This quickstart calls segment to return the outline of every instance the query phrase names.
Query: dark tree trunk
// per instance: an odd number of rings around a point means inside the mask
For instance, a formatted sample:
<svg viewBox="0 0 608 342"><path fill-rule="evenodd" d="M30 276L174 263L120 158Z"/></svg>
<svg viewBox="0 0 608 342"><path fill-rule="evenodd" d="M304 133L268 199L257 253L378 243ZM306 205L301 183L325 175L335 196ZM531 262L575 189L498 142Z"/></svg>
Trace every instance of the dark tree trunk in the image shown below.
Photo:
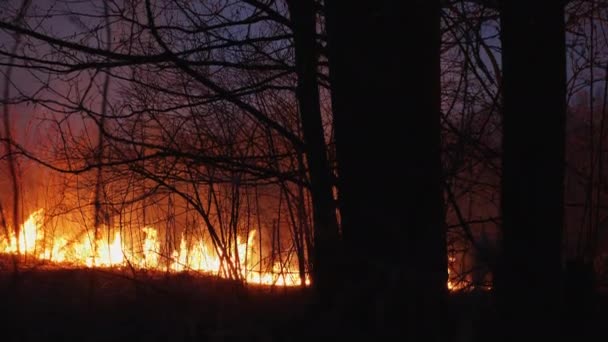
<svg viewBox="0 0 608 342"><path fill-rule="evenodd" d="M335 277L336 271L336 260L339 242L338 228L332 188L333 184L328 159L321 113L317 76L318 58L316 38L316 17L314 0L287 0L293 27L295 50L296 73L298 78L296 93L298 102L305 145L305 154L309 172L311 197L313 206L314 238L313 271L313 284L322 297L330 296L336 283Z"/></svg>
<svg viewBox="0 0 608 342"><path fill-rule="evenodd" d="M409 336L415 340L442 341L444 304L446 295L447 267L441 177L440 144L440 52L439 0L404 1L390 0L346 3L336 0L326 0L326 16L339 180L339 192L343 237L348 256L350 276L348 285L357 300L351 322L376 334Z"/></svg>
<svg viewBox="0 0 608 342"><path fill-rule="evenodd" d="M561 249L563 222L565 113L566 109L566 67L564 13L563 1L550 0L542 1L512 0L503 2L501 12L503 79L503 162L502 195L503 232L502 241L502 260L495 278L495 284L503 319L507 325L504 332L508 341L525 339L531 336L541 336L546 341L557 330L561 299Z"/></svg>

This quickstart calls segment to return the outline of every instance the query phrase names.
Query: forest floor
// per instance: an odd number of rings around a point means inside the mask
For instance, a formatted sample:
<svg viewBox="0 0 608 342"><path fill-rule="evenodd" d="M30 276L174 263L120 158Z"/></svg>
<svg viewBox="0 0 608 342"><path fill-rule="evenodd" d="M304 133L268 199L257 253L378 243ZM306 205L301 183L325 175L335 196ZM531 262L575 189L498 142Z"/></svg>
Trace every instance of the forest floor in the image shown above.
<svg viewBox="0 0 608 342"><path fill-rule="evenodd" d="M0 341L256 341L314 341L316 323L310 320L311 289L243 285L237 282L204 275L184 273L174 274L142 272L115 269L59 268L40 264L23 266L16 278L11 270L10 258L0 256ZM450 327L454 341L492 341L488 337L495 333L495 316L488 291L450 295ZM602 303L608 303L603 295Z"/></svg>
<svg viewBox="0 0 608 342"><path fill-rule="evenodd" d="M134 273L130 270L122 269L60 268L39 264L22 267L16 278L7 259L0 257L0 341L223 341L227 340L274 341L279 336L287 336L294 333L291 329L303 317L310 289L243 285L238 282L200 274L182 273L140 272Z"/></svg>

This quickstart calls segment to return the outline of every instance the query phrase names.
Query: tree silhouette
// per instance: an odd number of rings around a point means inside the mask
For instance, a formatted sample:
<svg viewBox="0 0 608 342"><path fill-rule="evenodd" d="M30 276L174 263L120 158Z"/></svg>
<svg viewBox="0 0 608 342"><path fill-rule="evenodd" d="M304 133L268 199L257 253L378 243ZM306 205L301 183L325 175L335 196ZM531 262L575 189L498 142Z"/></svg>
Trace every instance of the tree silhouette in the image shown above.
<svg viewBox="0 0 608 342"><path fill-rule="evenodd" d="M314 240L313 266L315 285L321 293L329 290L325 287L331 287L337 265L336 260L338 253L339 236L335 202L333 198L333 186L332 175L329 165L322 118L317 79L318 61L319 57L316 30L317 17L316 12L316 5L314 0L289 0L287 3L293 25L295 61L296 74L298 78L296 92L300 115L305 146L306 161L308 165L311 184L310 188L313 206Z"/></svg>
<svg viewBox="0 0 608 342"><path fill-rule="evenodd" d="M500 325L502 338L511 341L522 337L555 338L564 325L573 334L584 328L594 288L593 267L606 252L597 240L606 221L604 136L608 97L608 37L599 34L606 26L607 0L470 0L371 1L301 0L184 1L180 0L79 2L59 0L0 10L0 63L4 70L1 129L0 184L9 190L0 194L0 244L18 233L34 190L22 168L26 161L56 172L63 211L92 211L94 235L109 235L111 222L130 233L152 223L161 226L162 258L169 265L183 235L207 236L222 259L222 274L241 283L245 281L237 241L254 230L258 273L294 265L302 286L300 294L311 304L303 333L445 341L453 336L470 341L466 326L474 326L471 316ZM14 107L31 105L41 132L49 134L49 149L25 145L11 128L22 124ZM574 110L576 133L569 136L573 143L565 170L566 108L573 98L580 102ZM580 263L563 263L565 252L574 249ZM564 196L571 210L564 225ZM489 297L488 311L474 312ZM564 195L564 182L573 189L571 197ZM23 87L21 76L26 74L32 83ZM304 286L308 276L312 281L312 292ZM448 276L450 289L462 292L448 296ZM462 315L456 302L466 303ZM500 316L484 315L496 308ZM62 198L77 197L76 205ZM490 331L494 324L475 328Z"/></svg>
<svg viewBox="0 0 608 342"><path fill-rule="evenodd" d="M522 336L532 335L536 338L555 336L558 319L561 312L561 278L564 183L564 164L566 93L566 66L564 4L558 1L504 1L501 6L503 85L502 230L502 260L496 275L496 289L501 305L507 340L513 340Z"/></svg>
<svg viewBox="0 0 608 342"><path fill-rule="evenodd" d="M327 30L339 181L339 194L344 244L347 257L347 281L362 302L355 311L374 333L381 335L403 335L415 339L441 340L447 277L446 268L445 227L442 203L441 182L439 103L439 47L440 41L439 18L439 1L419 1L404 3L397 1L383 1L343 4L338 1L326 1Z"/></svg>

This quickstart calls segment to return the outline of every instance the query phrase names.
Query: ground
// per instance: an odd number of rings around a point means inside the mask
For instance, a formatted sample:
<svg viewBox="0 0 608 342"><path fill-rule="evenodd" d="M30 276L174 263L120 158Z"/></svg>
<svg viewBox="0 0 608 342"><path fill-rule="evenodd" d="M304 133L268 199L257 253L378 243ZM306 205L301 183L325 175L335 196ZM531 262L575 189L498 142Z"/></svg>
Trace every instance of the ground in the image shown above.
<svg viewBox="0 0 608 342"><path fill-rule="evenodd" d="M237 282L199 274L134 273L129 270L111 270L76 268L65 269L38 264L31 264L22 267L16 278L12 272L9 258L0 258L0 341L177 341L306 341L317 340L319 335L344 334L336 326L336 317L311 314L315 310L307 303L311 303L311 289L244 286ZM484 292L452 294L449 301L450 333L453 341L489 341L499 331L490 293ZM608 321L603 309L608 302L605 296L599 296L594 305L599 315L589 329L601 329ZM591 330L586 334L577 335L577 342L584 335L601 337Z"/></svg>
<svg viewBox="0 0 608 342"><path fill-rule="evenodd" d="M183 273L179 274L134 273L123 270L62 269L44 267L22 268L16 279L7 267L0 274L0 294L1 302L0 341L124 341L180 341L225 340L272 341L281 335L285 336L296 331L288 329L300 320L305 309L310 290L244 286L237 282L196 274Z"/></svg>

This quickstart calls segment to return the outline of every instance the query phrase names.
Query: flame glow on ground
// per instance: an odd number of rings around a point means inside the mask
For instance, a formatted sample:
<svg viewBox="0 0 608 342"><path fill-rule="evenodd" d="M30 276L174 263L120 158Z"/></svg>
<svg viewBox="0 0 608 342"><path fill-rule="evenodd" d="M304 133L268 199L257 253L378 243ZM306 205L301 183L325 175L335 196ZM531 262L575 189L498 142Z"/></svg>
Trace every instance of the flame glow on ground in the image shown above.
<svg viewBox="0 0 608 342"><path fill-rule="evenodd" d="M251 251L256 231L251 229L247 240L237 237L236 249L222 261L221 254L209 243L199 240L189 245L183 235L179 247L168 257L161 254L161 245L157 230L149 226L142 228L145 237L138 252L132 252L125 246L120 232L116 231L109 240L101 238L94 241L85 234L79 241L69 241L63 237L54 237L51 243L43 243L44 210L40 209L31 214L21 227L21 233L18 242L14 234L0 239L0 253L31 255L41 260L87 267L119 267L128 265L141 269L175 272L190 271L197 271L224 277L229 277L228 261L232 262L232 270L239 272L241 278L248 283L254 284L284 286L301 286L301 279L295 267L288 267L275 261L271 271L264 272L257 269ZM466 281L455 279L450 265L448 269L448 279L447 286L449 291L458 291L466 289L469 285ZM448 261L452 265L456 259L451 256ZM306 277L305 284L310 286L310 279Z"/></svg>
<svg viewBox="0 0 608 342"><path fill-rule="evenodd" d="M94 241L85 234L79 241L70 241L62 237L55 237L50 244L44 237L44 211L40 209L30 215L21 227L19 241L12 233L8 239L4 238L0 239L0 252L12 254L18 253L53 262L90 267L118 267L130 265L134 268L174 272L197 271L224 277L237 272L247 283L282 286L301 286L301 279L297 271L275 261L271 271L265 272L258 270L252 259L252 248L256 230L251 230L247 239L236 237L236 248L224 258L211 244L200 240L188 244L183 236L178 249L174 250L168 258L160 253L161 247L157 230L150 226L142 228L145 237L139 250L135 252L126 247L120 231L115 231L109 240L101 238ZM309 285L311 280L307 277L304 284Z"/></svg>

